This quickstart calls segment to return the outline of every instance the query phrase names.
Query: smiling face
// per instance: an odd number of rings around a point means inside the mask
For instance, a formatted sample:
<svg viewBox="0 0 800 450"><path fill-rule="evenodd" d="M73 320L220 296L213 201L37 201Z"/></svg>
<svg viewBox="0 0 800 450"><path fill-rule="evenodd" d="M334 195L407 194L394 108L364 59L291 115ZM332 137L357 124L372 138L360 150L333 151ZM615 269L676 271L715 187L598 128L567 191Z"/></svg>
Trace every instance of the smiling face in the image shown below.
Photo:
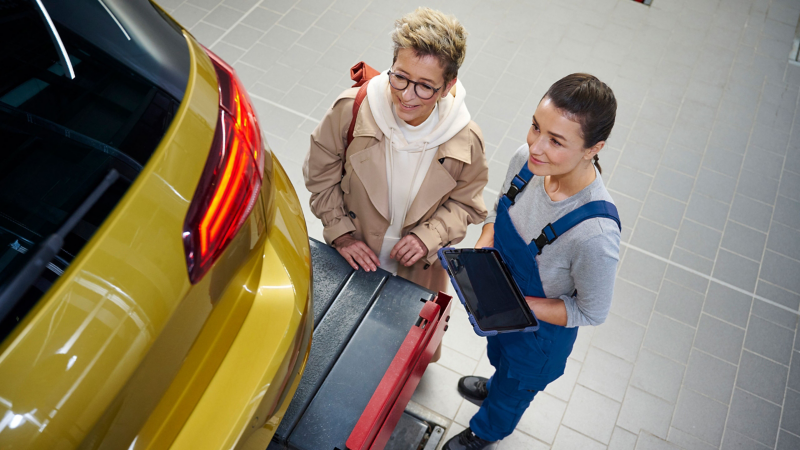
<svg viewBox="0 0 800 450"><path fill-rule="evenodd" d="M435 107L436 101L449 93L456 80L454 79L445 86L444 71L436 57L429 55L418 57L412 49L404 48L399 50L391 71L412 81L427 85L434 89L441 88L429 100L421 99L416 94L413 83L409 83L405 90L399 90L390 86L391 100L395 107L398 117L410 125L417 126L423 123L429 116Z"/></svg>
<svg viewBox="0 0 800 450"><path fill-rule="evenodd" d="M584 141L579 123L569 118L554 106L549 98L545 97L540 103L535 111L527 137L527 142L529 149L528 167L536 176L552 176L568 175L574 171L591 167L593 157L604 145L603 141L599 142L590 148L584 148Z"/></svg>

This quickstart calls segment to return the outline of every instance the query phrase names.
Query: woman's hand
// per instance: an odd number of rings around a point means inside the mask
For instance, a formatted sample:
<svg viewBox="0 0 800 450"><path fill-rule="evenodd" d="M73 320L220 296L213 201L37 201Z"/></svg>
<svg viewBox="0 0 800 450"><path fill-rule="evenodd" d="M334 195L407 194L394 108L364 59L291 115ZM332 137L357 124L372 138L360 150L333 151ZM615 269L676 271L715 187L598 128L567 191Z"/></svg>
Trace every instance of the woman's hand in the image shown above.
<svg viewBox="0 0 800 450"><path fill-rule="evenodd" d="M486 223L482 229L481 235L475 244L475 248L478 249L486 247L494 247L494 223Z"/></svg>
<svg viewBox="0 0 800 450"><path fill-rule="evenodd" d="M400 263L407 267L412 265L418 261L419 259L428 254L428 249L419 237L410 233L402 238L393 248L390 254L390 258L397 260Z"/></svg>
<svg viewBox="0 0 800 450"><path fill-rule="evenodd" d="M361 266L365 271L370 272L375 271L380 264L378 257L375 254L364 242L357 239L348 233L337 238L332 242L333 246L348 263L357 271Z"/></svg>

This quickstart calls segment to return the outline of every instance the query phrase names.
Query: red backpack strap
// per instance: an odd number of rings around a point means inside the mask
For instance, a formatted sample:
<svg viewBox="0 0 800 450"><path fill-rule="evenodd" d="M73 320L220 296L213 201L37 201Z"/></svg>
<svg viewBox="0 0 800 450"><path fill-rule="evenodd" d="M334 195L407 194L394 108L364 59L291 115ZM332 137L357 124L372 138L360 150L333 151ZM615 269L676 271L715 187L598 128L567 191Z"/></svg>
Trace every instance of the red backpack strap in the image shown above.
<svg viewBox="0 0 800 450"><path fill-rule="evenodd" d="M358 113L361 105L367 94L367 86L370 79L380 74L379 72L367 64L362 61L353 66L350 70L351 78L355 83L352 87L360 87L353 105L352 120L348 130L346 144L342 157L342 177L345 173L344 165L345 166L347 148L348 148L354 138L353 134Z"/></svg>

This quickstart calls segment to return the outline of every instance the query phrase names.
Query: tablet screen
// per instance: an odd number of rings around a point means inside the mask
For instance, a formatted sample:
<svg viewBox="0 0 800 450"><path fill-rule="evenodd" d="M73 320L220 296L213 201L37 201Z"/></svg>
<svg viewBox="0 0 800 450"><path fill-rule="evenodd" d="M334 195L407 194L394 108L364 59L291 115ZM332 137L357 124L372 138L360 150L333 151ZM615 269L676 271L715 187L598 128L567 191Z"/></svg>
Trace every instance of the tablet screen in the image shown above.
<svg viewBox="0 0 800 450"><path fill-rule="evenodd" d="M536 325L536 321L513 281L509 272L502 264L494 250L452 250L444 253L451 271L470 311L481 329L485 331L520 329Z"/></svg>

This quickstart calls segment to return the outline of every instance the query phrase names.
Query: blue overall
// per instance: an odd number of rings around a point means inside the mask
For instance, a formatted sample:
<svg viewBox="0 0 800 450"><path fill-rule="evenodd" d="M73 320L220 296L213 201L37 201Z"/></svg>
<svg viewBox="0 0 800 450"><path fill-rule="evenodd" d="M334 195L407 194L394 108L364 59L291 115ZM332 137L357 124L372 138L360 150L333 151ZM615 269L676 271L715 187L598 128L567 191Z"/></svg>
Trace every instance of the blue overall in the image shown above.
<svg viewBox="0 0 800 450"><path fill-rule="evenodd" d="M578 327L568 328L539 320L540 327L537 331L504 333L488 337L487 351L489 360L496 370L488 384L489 393L478 412L470 421L470 427L475 434L486 440L497 441L511 434L536 394L563 374L567 359L572 350L578 331ZM509 215L509 208L514 202L515 197L526 187L533 175L529 170L526 163L512 181L510 189L499 201L494 229L494 245L508 265L524 296L546 298L540 277L536 257L546 245L551 243L559 236L584 220L595 217L609 218L620 224L616 208L613 204L603 201L590 202L565 215L554 223L547 225L540 236L529 243L525 242L516 229Z"/></svg>

